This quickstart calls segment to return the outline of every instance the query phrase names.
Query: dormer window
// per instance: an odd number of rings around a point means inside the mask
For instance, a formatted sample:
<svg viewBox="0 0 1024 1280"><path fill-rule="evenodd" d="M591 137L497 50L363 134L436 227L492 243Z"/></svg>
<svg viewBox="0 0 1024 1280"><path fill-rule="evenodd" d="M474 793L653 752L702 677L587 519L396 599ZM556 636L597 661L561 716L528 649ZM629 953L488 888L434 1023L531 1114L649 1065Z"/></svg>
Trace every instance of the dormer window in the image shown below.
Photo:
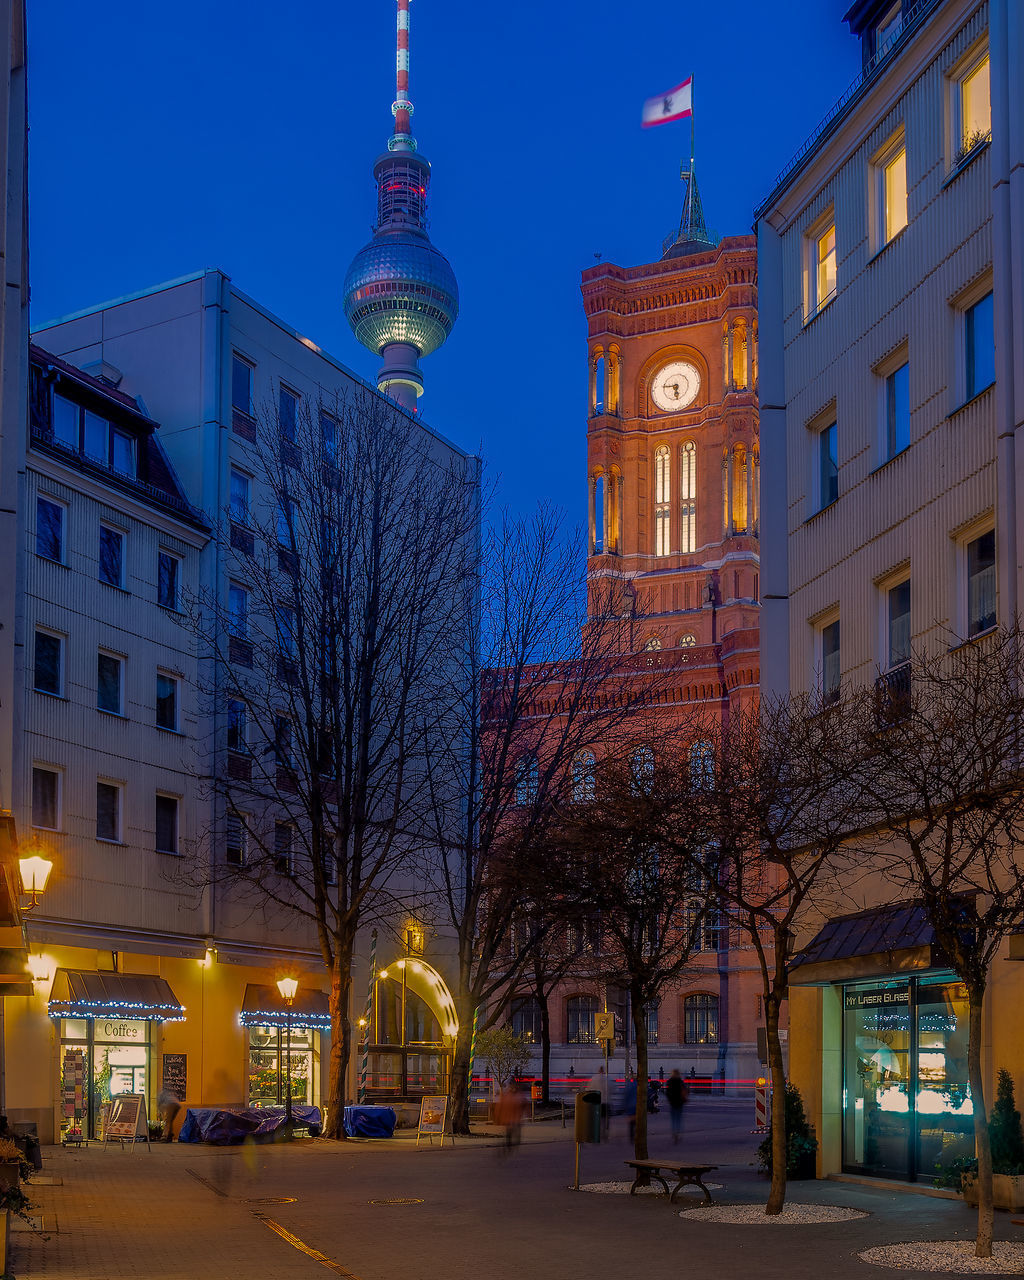
<svg viewBox="0 0 1024 1280"><path fill-rule="evenodd" d="M137 478L136 439L132 433L114 424L100 415L73 402L64 396L54 393L52 412L52 439L54 444L82 455L91 462L125 476Z"/></svg>
<svg viewBox="0 0 1024 1280"><path fill-rule="evenodd" d="M875 33L874 52L876 57L882 57L899 34L902 27L902 4L898 1L886 9L874 29Z"/></svg>

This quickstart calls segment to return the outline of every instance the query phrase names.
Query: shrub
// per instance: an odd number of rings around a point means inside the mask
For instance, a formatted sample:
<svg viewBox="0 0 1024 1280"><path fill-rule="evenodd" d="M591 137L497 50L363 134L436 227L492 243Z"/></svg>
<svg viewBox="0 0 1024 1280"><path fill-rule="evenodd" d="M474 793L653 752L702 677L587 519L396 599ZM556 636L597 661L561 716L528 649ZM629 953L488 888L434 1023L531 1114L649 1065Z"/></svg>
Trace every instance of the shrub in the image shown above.
<svg viewBox="0 0 1024 1280"><path fill-rule="evenodd" d="M989 1117L988 1126L994 1174L1015 1176L1024 1174L1024 1133L1020 1113L1016 1107L1012 1074L1002 1067L997 1073L997 1095ZM936 1165L935 1184L962 1192L964 1175L977 1174L978 1164L976 1156L960 1154L949 1160Z"/></svg>
<svg viewBox="0 0 1024 1280"><path fill-rule="evenodd" d="M785 1122L787 1153L787 1175L791 1176L800 1172L805 1163L817 1151L818 1145L812 1126L808 1122L799 1090L791 1082L787 1082L785 1089ZM770 1132L758 1147L758 1157L759 1167L770 1175L772 1171L772 1138Z"/></svg>

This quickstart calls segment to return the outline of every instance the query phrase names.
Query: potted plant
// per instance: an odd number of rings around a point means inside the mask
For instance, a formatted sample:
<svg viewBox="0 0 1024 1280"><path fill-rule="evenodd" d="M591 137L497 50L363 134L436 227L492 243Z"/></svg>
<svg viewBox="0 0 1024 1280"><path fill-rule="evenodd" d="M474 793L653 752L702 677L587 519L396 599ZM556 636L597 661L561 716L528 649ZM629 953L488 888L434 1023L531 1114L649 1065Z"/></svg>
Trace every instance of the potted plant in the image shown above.
<svg viewBox="0 0 1024 1280"><path fill-rule="evenodd" d="M988 1122L993 1168L993 1202L995 1207L1013 1212L1024 1210L1024 1133L1020 1114L1015 1105L1013 1077L1004 1067L997 1074L997 1095ZM946 1164L937 1166L936 1185L951 1187L960 1191L969 1205L978 1206L977 1157L960 1155Z"/></svg>
<svg viewBox="0 0 1024 1280"><path fill-rule="evenodd" d="M791 1082L787 1082L784 1097L787 1152L787 1178L791 1180L807 1180L816 1178L816 1154L818 1146L813 1127L808 1122L799 1090ZM770 1176L772 1169L772 1142L770 1133L758 1147L759 1167Z"/></svg>
<svg viewBox="0 0 1024 1280"><path fill-rule="evenodd" d="M27 1160L21 1148L11 1138L0 1138L0 1191L18 1188L20 1180L27 1180L31 1171L31 1166Z"/></svg>

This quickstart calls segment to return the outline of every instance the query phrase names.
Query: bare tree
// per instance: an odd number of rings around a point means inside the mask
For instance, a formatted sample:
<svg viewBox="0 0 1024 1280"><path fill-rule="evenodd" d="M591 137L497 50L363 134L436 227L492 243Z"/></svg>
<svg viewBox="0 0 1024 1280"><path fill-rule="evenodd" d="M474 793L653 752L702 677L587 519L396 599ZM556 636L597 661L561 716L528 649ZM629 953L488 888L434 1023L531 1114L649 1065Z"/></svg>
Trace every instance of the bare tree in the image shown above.
<svg viewBox="0 0 1024 1280"><path fill-rule="evenodd" d="M971 643L920 651L898 672L880 677L875 691L861 697L863 737L872 766L868 779L874 822L862 838L851 843L851 867L870 867L869 875L883 877L893 897L911 897L919 902L939 948L966 989L969 1027L967 1061L978 1166L979 1204L975 1256L991 1257L993 1224L992 1167L982 1071L982 1015L992 962L1005 939L1024 920L1024 863L1018 854L1024 837L1024 777L1022 773L1022 725L1024 721L1020 628L1015 624Z"/></svg>
<svg viewBox="0 0 1024 1280"><path fill-rule="evenodd" d="M227 835L217 838L226 855L215 864L233 899L273 906L311 925L330 981L331 1033L327 1134L340 1139L351 1041L350 994L354 942L362 923L392 919L407 901L422 897L431 794L428 760L435 743L452 735L449 721L461 711L450 655L467 622L460 614L476 548L478 497L475 460L456 455L407 415L368 389L356 388L346 396L321 402L290 422L265 413L250 452L255 484L250 508L235 495L229 530L233 552L228 599L201 601L197 622L216 657L209 693L215 699L220 732L210 780Z"/></svg>
<svg viewBox="0 0 1024 1280"><path fill-rule="evenodd" d="M535 945L546 935L546 915L539 905L546 895L541 861L543 835L559 803L571 792L573 771L590 773L596 750L644 699L640 678L624 665L618 651L619 625L611 604L586 622L583 548L576 538L563 536L559 514L544 506L528 519L505 517L496 523L485 540L474 600L475 622L456 657L457 689L463 700L445 749L431 755L429 774L434 790L435 883L443 921L456 935L458 976L455 1000L459 1022L451 1082L454 1131L468 1132L471 1034L475 1013L484 1029L499 1020ZM536 922L527 946L509 947L509 926L518 914Z"/></svg>

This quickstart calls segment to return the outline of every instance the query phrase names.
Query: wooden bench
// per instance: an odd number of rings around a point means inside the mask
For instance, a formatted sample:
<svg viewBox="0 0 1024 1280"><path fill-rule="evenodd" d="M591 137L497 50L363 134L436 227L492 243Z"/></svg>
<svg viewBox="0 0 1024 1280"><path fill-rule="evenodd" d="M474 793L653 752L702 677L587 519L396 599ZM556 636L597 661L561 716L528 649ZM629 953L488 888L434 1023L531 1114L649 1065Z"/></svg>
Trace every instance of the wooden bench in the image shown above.
<svg viewBox="0 0 1024 1280"><path fill-rule="evenodd" d="M703 1176L719 1166L713 1166L689 1164L666 1160L642 1159L626 1161L627 1166L636 1171L633 1183L630 1189L630 1195L635 1194L645 1174L661 1183L670 1202L674 1203L678 1193L684 1186L691 1185L699 1187L704 1193L707 1203L714 1203L710 1191L703 1181ZM677 1177L678 1181L675 1187L670 1191L666 1178L662 1174L662 1170Z"/></svg>

